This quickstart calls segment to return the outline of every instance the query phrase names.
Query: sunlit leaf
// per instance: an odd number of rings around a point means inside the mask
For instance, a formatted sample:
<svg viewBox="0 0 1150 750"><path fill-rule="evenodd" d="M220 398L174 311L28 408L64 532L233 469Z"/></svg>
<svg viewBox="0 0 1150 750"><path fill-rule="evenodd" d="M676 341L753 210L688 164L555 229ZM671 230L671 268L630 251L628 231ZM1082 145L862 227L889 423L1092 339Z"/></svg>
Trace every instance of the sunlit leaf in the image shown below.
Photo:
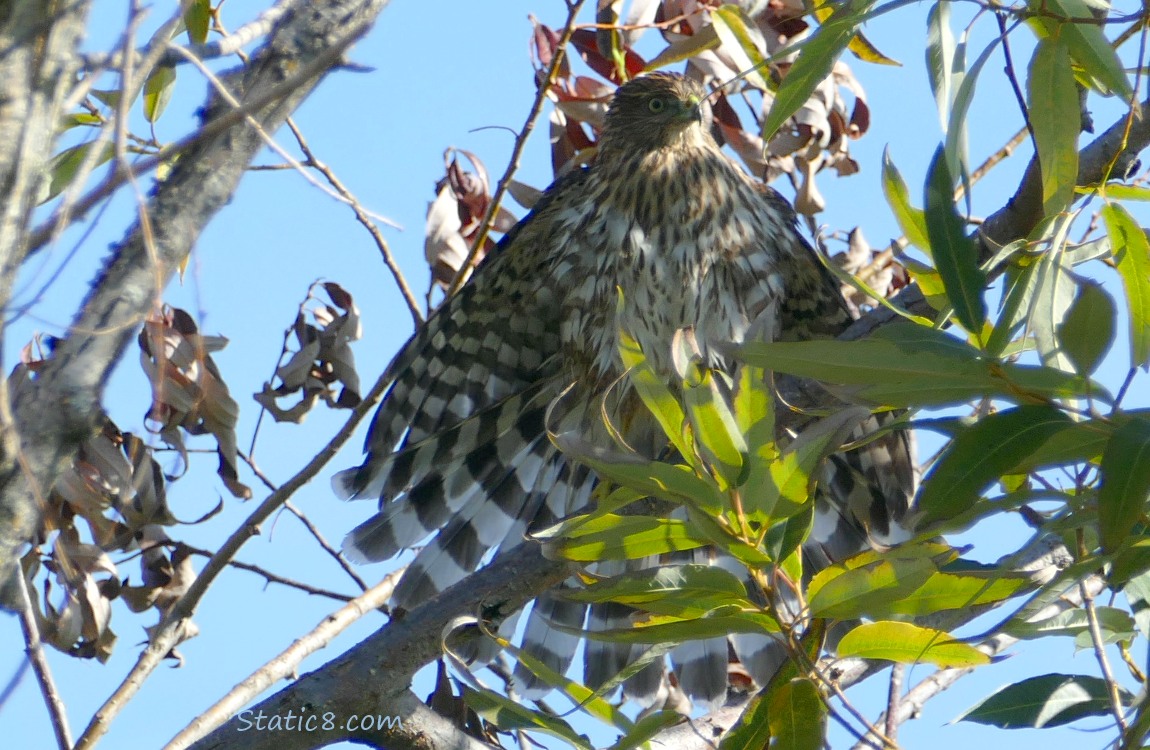
<svg viewBox="0 0 1150 750"><path fill-rule="evenodd" d="M753 609L754 605L748 600L745 587L733 574L714 566L693 564L664 566L625 573L599 581L589 586L564 592L564 598L589 602L617 602L655 613L687 618L699 617L721 606L731 605Z"/></svg>
<svg viewBox="0 0 1150 750"><path fill-rule="evenodd" d="M961 80L965 73L965 62L956 49L955 40L950 27L950 2L935 2L929 10L927 19L928 31L926 54L927 70L931 87L939 114L941 127L945 130L949 124L951 106L957 85L955 79Z"/></svg>
<svg viewBox="0 0 1150 750"><path fill-rule="evenodd" d="M922 250L929 252L930 246L927 234L925 215L923 211L911 205L907 185L891 159L888 148L883 152L882 182L884 194L901 230L909 242Z"/></svg>
<svg viewBox="0 0 1150 750"><path fill-rule="evenodd" d="M749 71L746 80L761 91L767 91L771 89L764 75L767 69L765 59L747 26L755 23L746 16L743 10L734 4L727 4L711 12L712 23L725 52L735 58L741 69ZM740 56L746 59L737 60Z"/></svg>
<svg viewBox="0 0 1150 750"><path fill-rule="evenodd" d="M634 726L621 737L607 750L628 750L642 746L665 728L680 723L683 718L678 712L671 710L662 710L644 714Z"/></svg>
<svg viewBox="0 0 1150 750"><path fill-rule="evenodd" d="M1129 311L1130 345L1132 356L1132 367L1143 367L1150 363L1150 244L1144 231L1124 207L1115 203L1107 203L1101 211L1112 246L1117 269L1122 279Z"/></svg>
<svg viewBox="0 0 1150 750"><path fill-rule="evenodd" d="M880 621L861 624L842 637L837 649L840 656L887 660L906 664L929 663L943 668L980 666L990 663L990 656L970 645L957 641L948 633L903 622Z"/></svg>
<svg viewBox="0 0 1150 750"><path fill-rule="evenodd" d="M96 142L89 142L61 151L52 158L49 168L51 177L47 193L41 198L41 202L46 202L63 192L74 180L78 171ZM93 166L98 166L110 160L114 153L114 147L109 143L104 143L100 152L94 161Z"/></svg>
<svg viewBox="0 0 1150 750"><path fill-rule="evenodd" d="M677 519L633 516L606 515L574 526L562 524L539 533L537 537L545 541L544 550L553 558L584 562L609 559L636 559L668 552L694 549L705 545L708 541L694 534L684 521Z"/></svg>
<svg viewBox="0 0 1150 750"><path fill-rule="evenodd" d="M887 613L890 605L922 586L937 569L935 562L927 557L887 557L856 567L849 567L842 564L829 566L815 575L808 588L808 603L811 616L830 619L847 619L864 616L881 616Z"/></svg>
<svg viewBox="0 0 1150 750"><path fill-rule="evenodd" d="M824 746L826 727L827 709L814 682L806 678L797 678L771 688L767 697L769 708L767 714L772 740L771 747L780 750L818 750Z"/></svg>
<svg viewBox="0 0 1150 750"><path fill-rule="evenodd" d="M145 119L150 123L154 123L159 119L170 100L176 79L176 71L174 66L160 65L154 69L145 82L144 91L144 111Z"/></svg>
<svg viewBox="0 0 1150 750"><path fill-rule="evenodd" d="M203 44L207 41L211 20L211 0L189 0L184 7L183 18L189 41L195 44Z"/></svg>
<svg viewBox="0 0 1150 750"><path fill-rule="evenodd" d="M697 447L728 486L734 485L743 467L743 457L748 449L735 417L726 399L726 390L719 387L715 373L706 368L696 367L698 377L688 378L683 385L683 404L687 411L687 418L694 431Z"/></svg>
<svg viewBox="0 0 1150 750"><path fill-rule="evenodd" d="M489 690L479 691L463 685L462 696L467 705L487 721L505 731L520 729L538 731L557 737L570 743L575 747L587 750L592 750L593 746L588 739L574 730L569 724L559 717L532 710L511 699Z"/></svg>
<svg viewBox="0 0 1150 750"><path fill-rule="evenodd" d="M1013 597L1031 584L1025 577L1008 577L1002 571L996 571L995 578L944 572L935 573L919 588L890 605L890 613L916 616L998 602Z"/></svg>
<svg viewBox="0 0 1150 750"><path fill-rule="evenodd" d="M1102 387L1077 375L1046 368L1003 363L983 357L977 349L940 331L908 323L896 323L884 327L865 339L854 341L754 342L742 345L740 356L744 361L768 369L848 387L852 398L892 407L954 404L985 396L1000 396L1013 399L1056 397L1075 397L1087 388L1104 400L1110 397Z"/></svg>
<svg viewBox="0 0 1150 750"><path fill-rule="evenodd" d="M1071 609L1059 613L1051 617L1034 622L1025 622L1011 621L1002 631L1019 639L1032 639L1049 636L1067 636L1076 637L1089 631L1089 616L1085 609ZM1096 606L1095 612L1102 629L1113 632L1132 632L1135 627L1134 619L1126 611L1111 607Z"/></svg>

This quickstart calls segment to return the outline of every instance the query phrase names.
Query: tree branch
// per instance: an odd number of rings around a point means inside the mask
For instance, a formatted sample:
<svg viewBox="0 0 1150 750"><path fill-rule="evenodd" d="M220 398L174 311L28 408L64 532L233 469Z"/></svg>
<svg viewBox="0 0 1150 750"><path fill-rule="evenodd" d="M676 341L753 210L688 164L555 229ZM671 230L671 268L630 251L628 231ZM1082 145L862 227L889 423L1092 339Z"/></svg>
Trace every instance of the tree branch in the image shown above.
<svg viewBox="0 0 1150 750"><path fill-rule="evenodd" d="M64 99L79 67L77 49L84 31L90 3L85 0L60 3L9 3L0 15L0 77L5 89L0 101L0 224L0 309L8 309L14 280L27 253L26 232L47 169ZM16 610L23 609L16 552L37 529L44 493L38 491L42 482L32 485L22 479L26 458L22 454L19 411L12 409L8 383L0 381L0 488L22 487L16 492L0 492L0 606Z"/></svg>
<svg viewBox="0 0 1150 750"><path fill-rule="evenodd" d="M245 723L237 716L192 747L198 750L287 750L313 747L361 737L344 729L343 722L352 715L382 713L400 717L402 726L384 727L371 739L392 750L489 747L482 744L465 738L449 721L431 711L408 690L413 674L440 655L445 632L462 612L501 621L538 595L568 577L573 570L567 563L545 559L537 545L523 545L511 554L503 555L471 576L390 623L326 665L252 707L253 712L263 711L266 716L282 716L305 705L315 714L333 713L335 726L310 732L242 732ZM463 641L483 637L472 626L457 636ZM444 739L432 741L433 734Z"/></svg>

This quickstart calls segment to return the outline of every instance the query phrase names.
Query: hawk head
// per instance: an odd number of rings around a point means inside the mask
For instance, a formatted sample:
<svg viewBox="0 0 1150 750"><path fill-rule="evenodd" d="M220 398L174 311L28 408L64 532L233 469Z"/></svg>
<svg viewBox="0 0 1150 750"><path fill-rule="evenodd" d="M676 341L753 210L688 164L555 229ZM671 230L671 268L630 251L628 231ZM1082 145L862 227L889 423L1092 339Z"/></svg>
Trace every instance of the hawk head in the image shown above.
<svg viewBox="0 0 1150 750"><path fill-rule="evenodd" d="M711 111L706 99L707 93L699 83L677 74L658 72L639 77L619 87L609 108L600 142L600 150L616 151L628 154L645 153L661 149L705 144L710 142Z"/></svg>

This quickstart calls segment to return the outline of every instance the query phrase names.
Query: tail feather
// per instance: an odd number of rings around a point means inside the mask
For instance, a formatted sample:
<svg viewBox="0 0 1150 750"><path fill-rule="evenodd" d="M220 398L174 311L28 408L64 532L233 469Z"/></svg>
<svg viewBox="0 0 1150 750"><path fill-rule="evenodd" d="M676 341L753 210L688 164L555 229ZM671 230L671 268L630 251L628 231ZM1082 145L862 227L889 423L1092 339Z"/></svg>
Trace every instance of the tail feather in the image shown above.
<svg viewBox="0 0 1150 750"><path fill-rule="evenodd" d="M518 518L531 515L543 499L532 490L541 472L549 445L543 437L523 446L510 462L490 461L483 466L476 464L472 468L479 470L470 499L415 558L397 586L392 599L395 604L406 608L456 583L474 570L490 550L495 549L504 541Z"/></svg>
<svg viewBox="0 0 1150 750"><path fill-rule="evenodd" d="M368 492L378 492L382 502L380 513L353 530L344 541L344 549L352 558L373 561L388 559L445 525L470 502L483 499L485 490L500 483L506 470L528 455L529 446L543 440L542 419L549 397L546 389L538 388L533 393L514 397L492 406L437 437L414 445L379 462L369 455L363 466L338 474L334 483L344 496L363 497ZM524 504L522 497L503 503L509 510L515 501Z"/></svg>
<svg viewBox="0 0 1150 750"><path fill-rule="evenodd" d="M583 624L586 611L586 604L561 598L561 589L578 587L578 582L568 581L554 591L545 593L537 598L531 609L523 638L523 650L557 673L564 674L570 667L581 638L578 634L562 630L555 625L576 632ZM537 701L552 689L520 663L516 667L514 674L520 686L520 692L523 697Z"/></svg>
<svg viewBox="0 0 1150 750"><path fill-rule="evenodd" d="M671 661L682 690L693 700L708 704L713 709L722 704L727 694L729 653L728 649L727 638L711 638L684 642L671 651Z"/></svg>

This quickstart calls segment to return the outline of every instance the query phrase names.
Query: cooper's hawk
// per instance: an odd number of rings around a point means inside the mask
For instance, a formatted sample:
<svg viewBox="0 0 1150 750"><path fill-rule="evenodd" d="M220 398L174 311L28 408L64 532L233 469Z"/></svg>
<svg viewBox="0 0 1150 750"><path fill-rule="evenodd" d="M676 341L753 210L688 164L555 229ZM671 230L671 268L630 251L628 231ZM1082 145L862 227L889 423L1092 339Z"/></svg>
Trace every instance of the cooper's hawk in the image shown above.
<svg viewBox="0 0 1150 750"><path fill-rule="evenodd" d="M526 534L586 508L598 477L560 452L546 436L545 412L554 401L548 428L576 432L592 440L609 440L602 420L605 407L631 447L653 458L666 454L666 439L625 383L617 339L620 328L634 336L656 372L675 383L670 344L677 330L690 329L708 366L731 371L727 345L748 338L792 340L835 336L852 321L834 280L799 233L789 204L726 157L712 136L705 90L680 75L652 72L620 87L610 105L593 167L559 179L475 272L474 277L415 333L389 366L393 383L371 426L364 465L338 474L334 486L343 497L380 499L380 512L348 535L343 548L354 560L381 561L436 534L416 556L394 593L394 605L410 608L468 575L491 549L504 552L524 542ZM814 531L804 549L817 564L867 548L869 538L887 542L899 536L914 483L905 438L890 436L852 453L834 456L817 491ZM575 651L572 636L547 628L551 622L581 626L586 606L549 593L535 601L524 644L561 672ZM727 639L682 644L670 655L682 688L694 698L715 702L727 694ZM585 675L589 684L601 684L623 666L630 655L608 644L588 642ZM759 680L766 677L765 636L732 638L733 650ZM625 607L593 606L588 626L619 625L627 616ZM648 699L660 674L650 667L625 686L629 694ZM618 289L623 290L624 307L617 310ZM697 550L696 561L714 556Z"/></svg>

